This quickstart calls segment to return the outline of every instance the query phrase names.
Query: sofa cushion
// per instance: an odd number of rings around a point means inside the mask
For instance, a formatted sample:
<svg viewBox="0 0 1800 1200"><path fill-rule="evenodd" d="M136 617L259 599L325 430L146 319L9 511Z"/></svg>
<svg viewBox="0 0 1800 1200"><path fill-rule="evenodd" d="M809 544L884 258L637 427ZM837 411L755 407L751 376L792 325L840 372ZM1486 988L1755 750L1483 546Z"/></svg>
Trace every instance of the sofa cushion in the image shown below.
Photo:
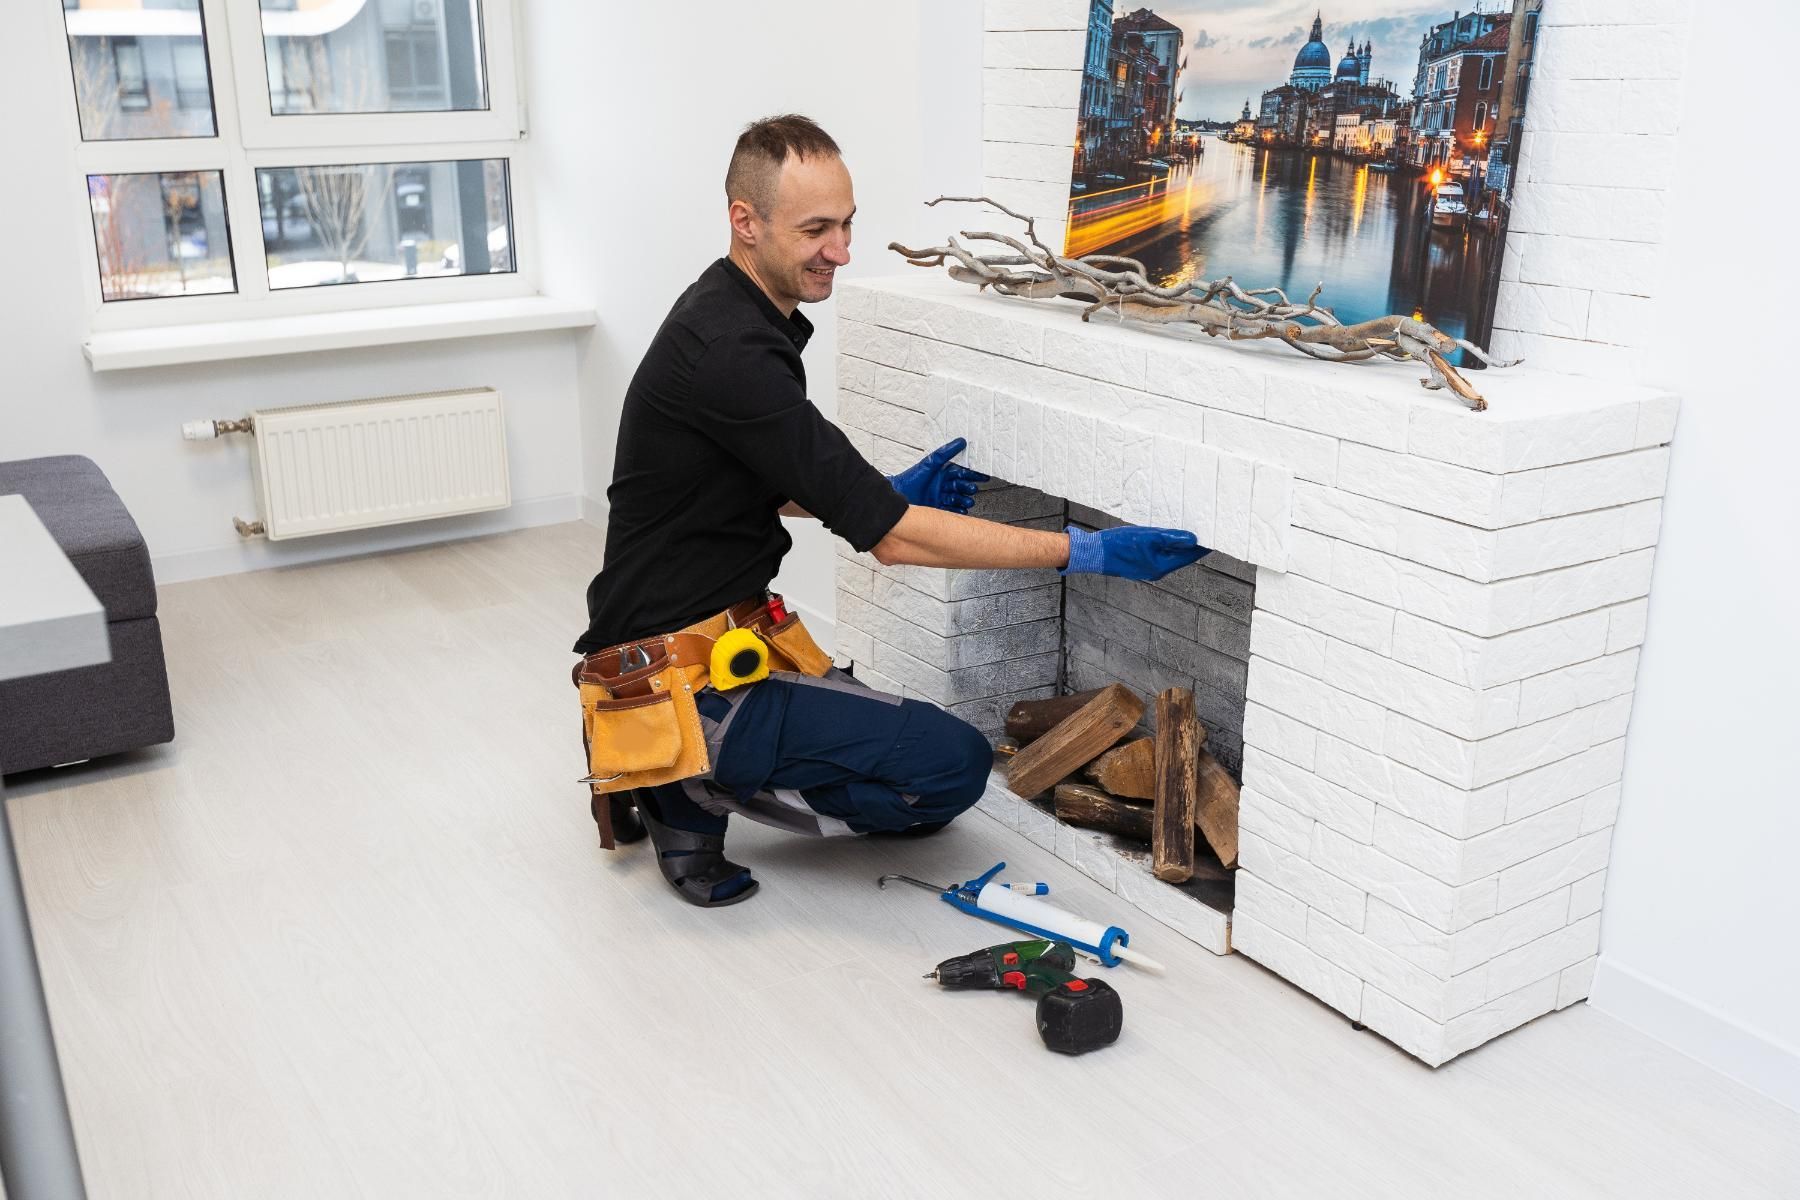
<svg viewBox="0 0 1800 1200"><path fill-rule="evenodd" d="M148 549L135 522L101 469L88 458L73 455L0 462L0 494L19 494L24 497L103 606L110 621L147 617L156 613L157 598Z"/></svg>
<svg viewBox="0 0 1800 1200"><path fill-rule="evenodd" d="M11 773L108 755L172 740L175 735L165 662L157 617L111 622L108 627L112 658L106 663L0 682L0 772Z"/></svg>

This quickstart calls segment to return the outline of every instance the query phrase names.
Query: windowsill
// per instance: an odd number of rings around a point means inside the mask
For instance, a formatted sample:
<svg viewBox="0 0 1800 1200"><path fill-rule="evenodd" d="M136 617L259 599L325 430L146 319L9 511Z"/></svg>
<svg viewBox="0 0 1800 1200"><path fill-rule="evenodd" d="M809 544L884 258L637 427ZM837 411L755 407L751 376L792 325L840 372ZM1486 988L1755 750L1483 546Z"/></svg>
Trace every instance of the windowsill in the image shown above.
<svg viewBox="0 0 1800 1200"><path fill-rule="evenodd" d="M594 326L598 318L592 306L540 296L347 311L91 333L82 349L95 372L484 336Z"/></svg>

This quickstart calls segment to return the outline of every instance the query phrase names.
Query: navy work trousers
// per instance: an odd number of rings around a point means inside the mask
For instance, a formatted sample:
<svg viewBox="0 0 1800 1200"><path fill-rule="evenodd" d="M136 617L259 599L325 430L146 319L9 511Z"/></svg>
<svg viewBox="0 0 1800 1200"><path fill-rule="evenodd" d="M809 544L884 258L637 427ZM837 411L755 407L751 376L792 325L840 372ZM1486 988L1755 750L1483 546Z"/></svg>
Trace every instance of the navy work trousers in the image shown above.
<svg viewBox="0 0 1800 1200"><path fill-rule="evenodd" d="M707 777L648 789L664 823L695 832L722 832L732 812L798 832L818 835L902 830L913 826L945 823L972 806L982 795L992 762L992 747L976 728L932 704L873 691L839 670L823 678L779 672L760 682L722 693L708 687L697 698L713 764Z"/></svg>

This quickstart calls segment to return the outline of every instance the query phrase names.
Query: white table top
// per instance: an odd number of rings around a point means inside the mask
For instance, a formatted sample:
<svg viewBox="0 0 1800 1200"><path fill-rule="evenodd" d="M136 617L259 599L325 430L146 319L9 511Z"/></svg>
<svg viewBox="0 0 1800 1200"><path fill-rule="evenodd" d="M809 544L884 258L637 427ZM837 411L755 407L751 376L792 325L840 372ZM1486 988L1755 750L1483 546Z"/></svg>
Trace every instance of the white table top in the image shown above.
<svg viewBox="0 0 1800 1200"><path fill-rule="evenodd" d="M22 495L0 495L0 681L102 663L110 661L110 646L104 609Z"/></svg>

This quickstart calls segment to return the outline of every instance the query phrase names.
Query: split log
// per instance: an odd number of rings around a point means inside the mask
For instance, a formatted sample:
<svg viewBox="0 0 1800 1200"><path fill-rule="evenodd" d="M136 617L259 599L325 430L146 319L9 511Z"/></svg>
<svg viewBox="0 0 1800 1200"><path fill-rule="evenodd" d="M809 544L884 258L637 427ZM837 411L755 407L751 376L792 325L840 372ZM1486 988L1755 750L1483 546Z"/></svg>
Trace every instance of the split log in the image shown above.
<svg viewBox="0 0 1800 1200"><path fill-rule="evenodd" d="M1143 712L1143 701L1120 684L1109 685L1042 736L1023 748L1011 761L1008 771L1008 788L1025 799L1040 794L1119 741L1133 728Z"/></svg>
<svg viewBox="0 0 1800 1200"><path fill-rule="evenodd" d="M1237 862L1238 838L1239 786L1225 769L1210 753L1201 748L1198 753L1196 767L1198 797L1195 809L1195 819L1201 833L1226 868L1235 867Z"/></svg>
<svg viewBox="0 0 1800 1200"><path fill-rule="evenodd" d="M1038 739L1100 694L1102 689L1094 689L1070 695L1039 700L1019 701L1010 708L1005 719L1005 735L1022 747Z"/></svg>
<svg viewBox="0 0 1800 1200"><path fill-rule="evenodd" d="M1106 752L1087 766L1083 773L1107 792L1115 796L1151 800L1155 797L1156 776L1153 738L1140 738Z"/></svg>
<svg viewBox="0 0 1800 1200"><path fill-rule="evenodd" d="M1160 694L1157 701L1155 756L1157 783L1153 821L1153 872L1157 878L1169 882L1184 882L1194 874L1195 856L1194 834L1198 796L1198 775L1194 763L1199 750L1197 721L1192 690L1171 687Z"/></svg>
<svg viewBox="0 0 1800 1200"><path fill-rule="evenodd" d="M1102 830L1149 842L1152 835L1152 809L1147 806L1130 804L1098 788L1077 784L1058 784L1054 790L1054 805L1056 816L1067 823Z"/></svg>

